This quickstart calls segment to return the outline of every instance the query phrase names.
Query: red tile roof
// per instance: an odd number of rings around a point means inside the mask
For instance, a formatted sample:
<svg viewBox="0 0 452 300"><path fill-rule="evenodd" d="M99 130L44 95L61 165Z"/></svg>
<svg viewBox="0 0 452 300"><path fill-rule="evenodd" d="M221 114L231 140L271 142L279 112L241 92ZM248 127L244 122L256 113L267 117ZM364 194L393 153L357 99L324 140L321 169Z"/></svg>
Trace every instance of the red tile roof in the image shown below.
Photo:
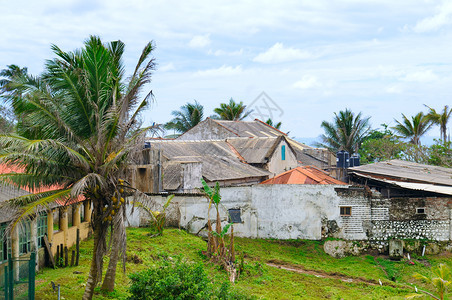
<svg viewBox="0 0 452 300"><path fill-rule="evenodd" d="M313 166L303 166L287 171L267 180L260 183L263 184L339 184L344 185L347 184L334 178L330 176L325 172Z"/></svg>
<svg viewBox="0 0 452 300"><path fill-rule="evenodd" d="M53 185L49 186L43 186L37 189L33 189L28 187L22 187L21 189L26 191L30 193L38 193L50 191L62 188L61 186L57 185ZM14 166L2 164L0 164L0 174L11 173L19 173L23 172L23 169ZM76 198L78 199L68 199L70 200L59 199L55 201L58 205L64 206L73 204L84 201L86 197L82 196L80 196Z"/></svg>

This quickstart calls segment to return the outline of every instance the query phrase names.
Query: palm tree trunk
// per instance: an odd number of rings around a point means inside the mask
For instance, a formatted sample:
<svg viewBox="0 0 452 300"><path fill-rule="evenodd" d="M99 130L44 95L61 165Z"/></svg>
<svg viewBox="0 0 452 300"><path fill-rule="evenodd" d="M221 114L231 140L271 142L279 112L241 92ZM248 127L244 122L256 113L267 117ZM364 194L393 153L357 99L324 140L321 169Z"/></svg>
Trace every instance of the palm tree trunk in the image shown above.
<svg viewBox="0 0 452 300"><path fill-rule="evenodd" d="M96 226L94 232L94 238L93 257L91 263L90 271L89 274L84 294L82 299L85 300L90 300L93 298L94 290L99 280L98 274L99 275L98 269L97 258L97 256L98 248L100 240L100 226Z"/></svg>
<svg viewBox="0 0 452 300"><path fill-rule="evenodd" d="M115 279L117 266L122 248L123 241L121 237L124 233L124 225L122 217L122 212L118 214L119 220L115 220L115 223L112 240L112 248L109 263L104 279L101 289L105 291L112 292L114 289L115 283Z"/></svg>

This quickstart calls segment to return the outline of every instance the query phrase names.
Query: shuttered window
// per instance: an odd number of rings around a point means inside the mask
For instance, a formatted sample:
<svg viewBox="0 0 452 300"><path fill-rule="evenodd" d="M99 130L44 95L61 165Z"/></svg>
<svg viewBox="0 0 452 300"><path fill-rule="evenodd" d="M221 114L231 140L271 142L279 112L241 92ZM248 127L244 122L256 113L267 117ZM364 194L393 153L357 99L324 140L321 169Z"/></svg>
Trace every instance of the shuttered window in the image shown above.
<svg viewBox="0 0 452 300"><path fill-rule="evenodd" d="M286 147L287 146L283 145L281 147L281 159L284 160L285 160L286 152L285 154Z"/></svg>

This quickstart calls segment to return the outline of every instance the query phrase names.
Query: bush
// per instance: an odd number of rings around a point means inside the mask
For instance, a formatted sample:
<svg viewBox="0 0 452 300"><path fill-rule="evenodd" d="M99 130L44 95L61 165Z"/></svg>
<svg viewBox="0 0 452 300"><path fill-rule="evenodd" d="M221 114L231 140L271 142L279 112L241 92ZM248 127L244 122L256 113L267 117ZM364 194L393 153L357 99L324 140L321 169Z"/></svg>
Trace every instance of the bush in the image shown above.
<svg viewBox="0 0 452 300"><path fill-rule="evenodd" d="M132 282L129 292L131 293L130 300L159 299L240 299L248 299L245 296L231 292L229 288L229 284L225 283L218 287L211 283L201 263L195 264L191 264L177 260L174 264L167 261L162 262L160 265L152 267L144 271L136 273L130 275Z"/></svg>

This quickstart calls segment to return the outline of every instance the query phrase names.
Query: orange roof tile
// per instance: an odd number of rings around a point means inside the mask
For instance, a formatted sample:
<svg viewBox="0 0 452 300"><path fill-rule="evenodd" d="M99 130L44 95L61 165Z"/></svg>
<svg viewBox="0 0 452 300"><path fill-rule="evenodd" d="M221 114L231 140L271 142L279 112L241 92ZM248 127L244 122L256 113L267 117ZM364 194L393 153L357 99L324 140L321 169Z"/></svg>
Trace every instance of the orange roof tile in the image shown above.
<svg viewBox="0 0 452 300"><path fill-rule="evenodd" d="M334 178L330 176L325 172L313 166L302 166L282 173L274 177L264 181L260 184L338 184L345 185L345 183Z"/></svg>
<svg viewBox="0 0 452 300"><path fill-rule="evenodd" d="M21 189L26 191L30 193L40 193L50 191L57 189L59 189L63 186L56 185L52 185L50 186L43 186L37 189L33 189L28 187L22 187ZM23 169L19 167L4 164L0 164L0 174L11 173L19 173L23 172ZM57 199L55 202L59 205L64 206L73 204L84 201L86 197L82 196L78 196L77 199L71 199L67 200Z"/></svg>

